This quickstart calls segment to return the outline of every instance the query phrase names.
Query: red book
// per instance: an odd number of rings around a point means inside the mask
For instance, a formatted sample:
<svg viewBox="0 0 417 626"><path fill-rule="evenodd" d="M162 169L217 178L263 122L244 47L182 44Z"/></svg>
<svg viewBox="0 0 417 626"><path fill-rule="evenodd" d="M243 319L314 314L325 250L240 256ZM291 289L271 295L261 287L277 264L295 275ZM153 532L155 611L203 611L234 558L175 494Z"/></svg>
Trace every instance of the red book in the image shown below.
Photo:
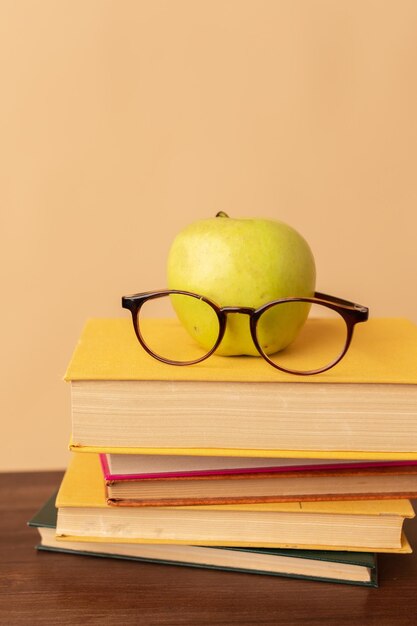
<svg viewBox="0 0 417 626"><path fill-rule="evenodd" d="M417 461L369 461L322 459L306 459L247 457L224 457L165 455L107 454L100 454L101 462L105 479L109 481L138 480L161 478L180 478L195 477L284 472L353 469L368 469L386 467L412 467L417 465Z"/></svg>

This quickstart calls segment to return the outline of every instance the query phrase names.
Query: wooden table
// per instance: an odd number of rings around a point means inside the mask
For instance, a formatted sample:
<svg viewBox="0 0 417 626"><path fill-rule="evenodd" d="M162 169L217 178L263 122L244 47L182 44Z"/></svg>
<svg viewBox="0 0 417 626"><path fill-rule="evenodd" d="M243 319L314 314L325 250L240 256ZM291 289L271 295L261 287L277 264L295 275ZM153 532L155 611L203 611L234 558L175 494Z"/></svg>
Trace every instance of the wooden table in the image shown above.
<svg viewBox="0 0 417 626"><path fill-rule="evenodd" d="M0 624L6 626L18 624L27 626L92 624L125 626L130 624L157 625L298 626L328 625L417 626L417 555L381 555L379 559L380 585L378 589L265 576L160 565L36 551L34 547L38 540L37 530L26 526L27 521L58 486L62 473L55 472L0 474ZM406 523L411 544L417 548L417 519Z"/></svg>

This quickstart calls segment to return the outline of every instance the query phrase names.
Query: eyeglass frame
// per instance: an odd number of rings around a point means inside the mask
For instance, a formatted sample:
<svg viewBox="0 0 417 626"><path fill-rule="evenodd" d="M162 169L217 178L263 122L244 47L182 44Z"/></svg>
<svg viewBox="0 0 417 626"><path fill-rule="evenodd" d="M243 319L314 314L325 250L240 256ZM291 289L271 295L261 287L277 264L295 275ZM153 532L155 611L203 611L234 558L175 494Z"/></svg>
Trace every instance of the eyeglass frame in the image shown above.
<svg viewBox="0 0 417 626"><path fill-rule="evenodd" d="M319 292L315 292L314 297L293 297L277 299L267 303L257 308L250 307L232 306L220 307L209 298L189 291L172 289L166 289L155 291L149 291L122 297L122 307L130 311L136 336L140 344L149 355L161 362L172 365L181 366L194 365L207 359L216 351L224 337L226 330L228 313L249 314L250 331L253 342L258 352L270 365L279 370L291 374L304 376L318 374L330 369L340 362L347 352L352 340L355 324L367 321L369 314L369 308L343 299ZM257 338L256 330L259 319L264 312L279 304L292 302L305 302L324 306L337 312L345 322L347 331L345 344L341 354L327 365L316 369L303 372L286 368L275 363L269 357L262 349ZM206 354L199 358L191 361L173 361L153 352L146 343L140 331L138 320L138 315L143 305L149 300L171 295L183 295L193 297L208 304L215 311L219 325L219 332L218 337L214 345Z"/></svg>

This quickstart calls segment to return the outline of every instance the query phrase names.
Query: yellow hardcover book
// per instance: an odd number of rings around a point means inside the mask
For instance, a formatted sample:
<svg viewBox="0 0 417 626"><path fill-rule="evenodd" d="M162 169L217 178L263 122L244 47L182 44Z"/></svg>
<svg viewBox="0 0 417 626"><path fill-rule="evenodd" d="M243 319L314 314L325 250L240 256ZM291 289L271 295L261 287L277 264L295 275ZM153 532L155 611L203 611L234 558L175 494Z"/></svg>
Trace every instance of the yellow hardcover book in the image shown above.
<svg viewBox="0 0 417 626"><path fill-rule="evenodd" d="M345 358L334 368L321 374L306 377L286 374L271 367L260 357L224 357L215 355L194 366L180 367L164 364L152 358L138 344L130 319L92 319L85 327L64 378L71 383L72 409L72 449L114 453L281 457L310 458L411 460L417 457L417 326L406 319L371 319L357 327L352 344ZM168 342L176 342L176 321L147 319L148 332L166 336ZM328 319L317 320L317 332L325 344Z"/></svg>
<svg viewBox="0 0 417 626"><path fill-rule="evenodd" d="M405 519L414 517L414 512L409 500L275 503L246 505L225 505L170 507L136 507L122 508L107 506L104 481L98 456L94 454L73 454L56 500L58 511L57 538L62 540L153 543L294 548L305 549L346 550L373 552L409 552L410 548L403 535L403 524Z"/></svg>

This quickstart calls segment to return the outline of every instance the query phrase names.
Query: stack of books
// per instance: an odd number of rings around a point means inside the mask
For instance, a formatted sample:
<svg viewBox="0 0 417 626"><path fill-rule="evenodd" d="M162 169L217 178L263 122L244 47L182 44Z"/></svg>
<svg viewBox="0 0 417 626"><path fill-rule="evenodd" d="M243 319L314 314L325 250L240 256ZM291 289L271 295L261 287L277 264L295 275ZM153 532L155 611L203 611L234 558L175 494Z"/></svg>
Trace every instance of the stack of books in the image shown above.
<svg viewBox="0 0 417 626"><path fill-rule="evenodd" d="M58 492L30 522L41 531L40 548L187 565L310 578L376 586L376 554L384 552L407 553L411 551L404 531L405 519L415 517L410 499L417 496L417 326L403 319L373 319L358 327L348 355L334 368L317 376L303 377L278 372L259 357L212 357L195 366L177 367L158 362L141 349L136 340L130 319L93 319L86 324L65 376L71 385L72 409L72 458ZM165 320L153 320L153 332L163 336Z"/></svg>

